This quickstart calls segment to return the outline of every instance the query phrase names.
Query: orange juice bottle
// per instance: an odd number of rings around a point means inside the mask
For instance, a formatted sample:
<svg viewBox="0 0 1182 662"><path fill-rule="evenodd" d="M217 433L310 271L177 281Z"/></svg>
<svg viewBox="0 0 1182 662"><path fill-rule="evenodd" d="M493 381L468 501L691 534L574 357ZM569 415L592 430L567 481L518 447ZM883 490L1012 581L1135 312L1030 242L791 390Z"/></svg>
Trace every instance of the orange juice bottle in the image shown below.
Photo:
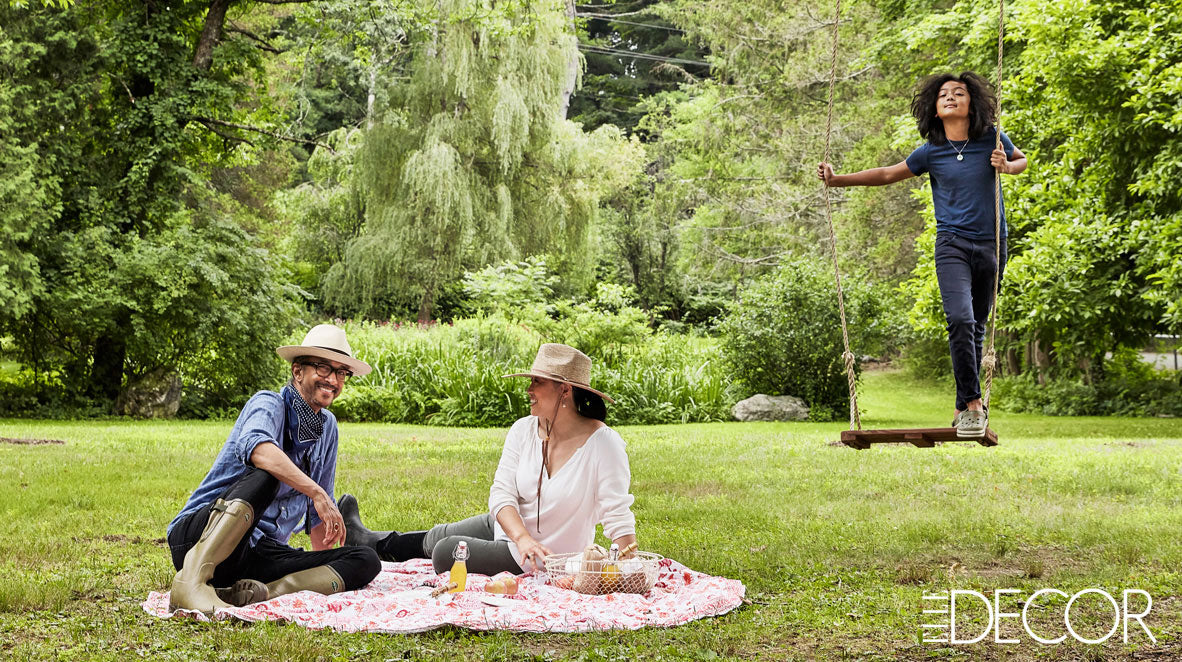
<svg viewBox="0 0 1182 662"><path fill-rule="evenodd" d="M619 589L621 576L621 572L617 564L620 550L618 544L612 543L609 552L608 562L603 569L602 574L602 585L605 593L609 593L614 592Z"/></svg>
<svg viewBox="0 0 1182 662"><path fill-rule="evenodd" d="M466 541L460 541L453 553L454 562L449 575L449 581L457 585L448 591L451 593L461 592L465 590L466 582L466 561L469 557L469 551Z"/></svg>

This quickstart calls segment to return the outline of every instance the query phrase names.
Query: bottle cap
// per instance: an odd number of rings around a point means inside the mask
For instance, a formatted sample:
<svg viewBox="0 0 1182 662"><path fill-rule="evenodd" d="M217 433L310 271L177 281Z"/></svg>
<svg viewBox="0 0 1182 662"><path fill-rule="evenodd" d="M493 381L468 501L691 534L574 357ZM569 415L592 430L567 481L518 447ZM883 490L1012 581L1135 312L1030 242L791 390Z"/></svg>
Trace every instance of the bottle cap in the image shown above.
<svg viewBox="0 0 1182 662"><path fill-rule="evenodd" d="M456 547L453 555L456 560L466 560L469 556L469 550L466 541L459 541Z"/></svg>

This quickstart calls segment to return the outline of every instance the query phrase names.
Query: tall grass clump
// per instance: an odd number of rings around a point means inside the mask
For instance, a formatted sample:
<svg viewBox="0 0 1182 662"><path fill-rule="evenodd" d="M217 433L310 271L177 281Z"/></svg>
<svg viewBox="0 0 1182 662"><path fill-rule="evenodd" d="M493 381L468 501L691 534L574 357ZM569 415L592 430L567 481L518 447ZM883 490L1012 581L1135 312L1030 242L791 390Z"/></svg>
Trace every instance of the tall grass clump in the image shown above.
<svg viewBox="0 0 1182 662"><path fill-rule="evenodd" d="M426 326L387 324L367 322L346 324L347 335L358 356L373 366L372 374L352 381L332 408L334 413L343 420L481 427L505 425L528 408L525 391L520 383L501 377L531 364L538 342L533 332L500 316L458 320L451 324Z"/></svg>
<svg viewBox="0 0 1182 662"><path fill-rule="evenodd" d="M724 367L719 363L714 340L653 332L630 314L583 310L559 317L517 322L499 313L428 326L351 322L344 325L356 354L375 368L369 376L352 380L332 408L340 420L478 427L507 425L528 413L525 379L503 379L502 375L528 370L541 342L561 342L580 348L593 358L592 384L617 400L608 413L610 424L649 424L729 420L729 409L737 398ZM619 334L607 334L600 327L615 329L627 325L638 327ZM608 337L623 338L628 342L606 342Z"/></svg>

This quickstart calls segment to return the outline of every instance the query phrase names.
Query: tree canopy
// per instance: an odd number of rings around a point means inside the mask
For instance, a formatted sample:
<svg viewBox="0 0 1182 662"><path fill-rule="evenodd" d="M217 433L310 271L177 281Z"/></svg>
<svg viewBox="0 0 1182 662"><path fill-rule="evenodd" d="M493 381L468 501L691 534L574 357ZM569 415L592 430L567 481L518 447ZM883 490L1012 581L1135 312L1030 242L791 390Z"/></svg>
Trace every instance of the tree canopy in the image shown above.
<svg viewBox="0 0 1182 662"><path fill-rule="evenodd" d="M980 0L850 0L838 20L834 122L826 122L833 9L761 0L722 3L699 0L562 1L372 0L154 2L0 3L0 296L0 354L17 365L0 377L27 383L42 405L110 410L119 397L153 374L182 380L188 413L210 412L273 380L280 366L271 349L305 321L327 317L430 322L544 297L550 319L594 319L611 292L626 292L628 318L671 333L714 334L737 300L754 307L751 292L777 292L768 280L827 258L823 190L813 174L829 137L830 159L841 172L900 162L921 142L907 109L917 80L932 72L973 70L993 78L997 54L997 4ZM1031 158L1026 174L1003 178L1011 233L998 319L1008 372L1036 372L1040 379L1102 379L1111 359L1159 334L1182 334L1182 0L1012 0L1007 3L1001 126ZM877 306L869 325L895 349L920 355L944 334L932 263L933 219L925 179L891 187L833 190L839 264Z"/></svg>

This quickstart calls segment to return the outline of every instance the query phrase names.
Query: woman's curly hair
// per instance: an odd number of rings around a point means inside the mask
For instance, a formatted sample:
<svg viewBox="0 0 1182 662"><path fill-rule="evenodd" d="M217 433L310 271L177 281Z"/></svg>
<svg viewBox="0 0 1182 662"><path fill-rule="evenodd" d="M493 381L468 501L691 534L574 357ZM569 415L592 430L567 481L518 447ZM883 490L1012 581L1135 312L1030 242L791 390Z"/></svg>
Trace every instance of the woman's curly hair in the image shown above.
<svg viewBox="0 0 1182 662"><path fill-rule="evenodd" d="M920 82L911 104L911 113L916 118L919 132L923 138L937 145L944 145L947 141L942 120L936 116L936 103L941 86L950 81L956 81L965 84L970 97L969 126L969 139L979 139L995 121L996 113L996 98L988 81L974 72L967 71L957 75L949 73L931 75Z"/></svg>

